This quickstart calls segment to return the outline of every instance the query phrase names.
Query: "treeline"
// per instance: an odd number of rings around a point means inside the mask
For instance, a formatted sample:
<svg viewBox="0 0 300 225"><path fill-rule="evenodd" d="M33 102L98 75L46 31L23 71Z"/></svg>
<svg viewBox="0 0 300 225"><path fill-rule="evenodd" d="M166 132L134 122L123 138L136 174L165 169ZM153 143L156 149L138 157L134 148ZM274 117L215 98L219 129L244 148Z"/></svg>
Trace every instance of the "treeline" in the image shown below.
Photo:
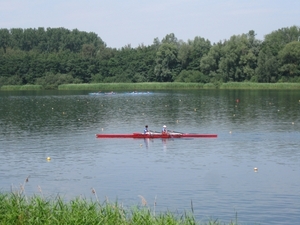
<svg viewBox="0 0 300 225"><path fill-rule="evenodd" d="M168 34L161 40L155 38L152 45L148 46L141 45L135 49L128 45L118 49L107 47L104 41L96 34L62 28L54 28L22 29L18 28L8 29L0 29L0 85L14 85L35 84L42 85L46 88L56 88L59 84L76 83L143 82L187 82L210 83L243 82L248 81L265 83L288 82L300 82L300 28L296 26L279 29L265 36L264 40L258 40L254 31L250 30L247 34L233 35L230 39L211 44L209 40L199 37L186 41L178 40L174 34Z"/></svg>

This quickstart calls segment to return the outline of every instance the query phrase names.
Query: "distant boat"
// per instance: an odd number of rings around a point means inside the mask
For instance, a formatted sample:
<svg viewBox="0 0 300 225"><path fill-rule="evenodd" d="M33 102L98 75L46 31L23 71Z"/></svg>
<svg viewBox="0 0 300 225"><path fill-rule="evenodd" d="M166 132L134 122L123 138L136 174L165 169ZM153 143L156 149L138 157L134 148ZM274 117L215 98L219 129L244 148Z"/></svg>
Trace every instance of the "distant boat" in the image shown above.
<svg viewBox="0 0 300 225"><path fill-rule="evenodd" d="M114 92L93 92L91 93L88 94L92 96L105 95L113 95L117 93Z"/></svg>
<svg viewBox="0 0 300 225"><path fill-rule="evenodd" d="M127 93L129 94L151 94L151 92L139 92L136 91L132 92Z"/></svg>
<svg viewBox="0 0 300 225"><path fill-rule="evenodd" d="M112 95L116 94L116 93L112 91L110 92L106 92L103 94L108 95Z"/></svg>
<svg viewBox="0 0 300 225"><path fill-rule="evenodd" d="M93 92L88 94L92 96L107 95L114 95L118 93L112 91L110 92L104 92L98 91L100 92ZM128 94L133 95L148 94L152 94L152 92L141 92L133 91L135 92L131 92L119 93L117 94Z"/></svg>
<svg viewBox="0 0 300 225"><path fill-rule="evenodd" d="M136 133L128 134L96 134L96 137L99 138L160 138L164 139L175 138L217 138L217 134L205 134L185 133L171 132L165 133L151 132L145 133L147 134L142 133L134 132Z"/></svg>

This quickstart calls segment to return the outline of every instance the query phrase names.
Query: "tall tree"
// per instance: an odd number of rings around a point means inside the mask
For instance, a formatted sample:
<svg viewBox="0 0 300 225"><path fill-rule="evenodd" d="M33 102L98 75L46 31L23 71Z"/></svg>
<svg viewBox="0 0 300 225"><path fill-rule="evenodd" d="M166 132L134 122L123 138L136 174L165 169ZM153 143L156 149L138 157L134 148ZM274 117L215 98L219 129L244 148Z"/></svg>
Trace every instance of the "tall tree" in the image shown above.
<svg viewBox="0 0 300 225"><path fill-rule="evenodd" d="M292 78L296 77L300 77L300 42L298 41L288 43L279 53L278 56L279 61L281 65L279 69L279 72L283 80L284 81L288 81Z"/></svg>
<svg viewBox="0 0 300 225"><path fill-rule="evenodd" d="M22 49L23 35L23 29L19 28L13 28L10 30L11 36L11 45L13 49Z"/></svg>
<svg viewBox="0 0 300 225"><path fill-rule="evenodd" d="M177 47L179 47L179 43L177 38L174 33L169 33L171 34L168 34L163 38L161 42L163 43L161 44L171 44Z"/></svg>
<svg viewBox="0 0 300 225"><path fill-rule="evenodd" d="M218 71L219 69L219 63L224 54L223 51L223 44L222 42L218 42L218 43L214 45L210 48L209 52L202 57L200 61L200 71L205 75L210 77L210 79L212 82L221 80L221 78Z"/></svg>
<svg viewBox="0 0 300 225"><path fill-rule="evenodd" d="M261 50L266 51L270 51L274 56L277 55L280 50L287 44L293 41L297 41L300 34L300 27L294 26L290 27L288 27L279 29L265 36L264 44L262 47L264 48Z"/></svg>
<svg viewBox="0 0 300 225"><path fill-rule="evenodd" d="M265 39L261 45L261 46L258 58L258 62L256 70L257 77L259 82L277 82L280 78L278 69L280 63L278 59L278 55L281 50L285 47L285 45L293 41L296 41L300 35L300 29L296 26L291 26L293 27L279 29L265 36Z"/></svg>
<svg viewBox="0 0 300 225"><path fill-rule="evenodd" d="M248 34L236 35L232 36L229 40L224 42L224 55L221 59L219 65L219 70L225 82L232 81L239 82L251 79L255 74L255 70L257 62L257 52L256 50L257 46L254 35L254 31L250 31Z"/></svg>
<svg viewBox="0 0 300 225"><path fill-rule="evenodd" d="M257 66L256 71L256 75L258 79L258 82L269 83L273 83L277 81L278 79L278 61L276 57L269 51L263 52L265 51L262 51L259 53Z"/></svg>
<svg viewBox="0 0 300 225"><path fill-rule="evenodd" d="M6 52L6 50L10 43L10 34L8 29L0 29L0 46L3 50L5 54Z"/></svg>
<svg viewBox="0 0 300 225"><path fill-rule="evenodd" d="M179 71L177 70L179 65L178 63L177 56L178 52L177 48L174 44L170 43L163 43L159 48L156 54L156 64L154 72L156 76L157 81L162 82L171 82L178 75Z"/></svg>
<svg viewBox="0 0 300 225"><path fill-rule="evenodd" d="M192 47L191 56L191 61L187 69L192 70L199 70L200 68L200 63L201 59L204 55L208 53L211 47L211 44L209 40L205 40L204 38L200 37L196 36L192 42L190 43Z"/></svg>
<svg viewBox="0 0 300 225"><path fill-rule="evenodd" d="M156 81L163 82L169 82L173 81L180 71L180 64L177 58L178 56L178 51L180 44L177 39L175 35L173 33L166 35L162 40L156 53L156 62L154 70L154 73L156 77Z"/></svg>
<svg viewBox="0 0 300 225"><path fill-rule="evenodd" d="M178 59L180 62L182 66L182 69L186 69L190 63L192 59L191 58L192 49L192 45L188 43L183 42L179 44L181 45L180 46L178 52Z"/></svg>

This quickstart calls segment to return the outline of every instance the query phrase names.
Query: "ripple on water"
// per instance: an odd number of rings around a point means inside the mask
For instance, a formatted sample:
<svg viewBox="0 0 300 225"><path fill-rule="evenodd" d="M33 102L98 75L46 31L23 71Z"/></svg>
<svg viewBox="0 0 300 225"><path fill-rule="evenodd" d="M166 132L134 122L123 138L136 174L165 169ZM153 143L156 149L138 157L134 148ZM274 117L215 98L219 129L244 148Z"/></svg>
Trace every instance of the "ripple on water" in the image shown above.
<svg viewBox="0 0 300 225"><path fill-rule="evenodd" d="M94 198L91 189L95 189L101 202L107 197L112 201L117 199L125 205L140 204L139 195L145 197L150 208L156 202L156 211L182 212L193 207L196 217L202 220L213 218L226 222L238 220L241 224L295 224L299 221L300 151L299 137L300 121L298 100L292 92L226 91L219 90L213 91L200 90L180 92L162 92L148 96L115 96L111 98L93 97L81 94L31 95L4 97L0 94L0 170L1 190L9 191L12 185L17 188L24 184L25 179L29 176L29 181L25 185L26 195L42 192L46 197L59 194L68 199L79 195ZM129 133L143 130L145 123L152 130L160 130L163 124L167 124L168 128L184 132L205 133L218 133L218 139L147 140L131 139L95 139L95 133ZM241 100L238 104L234 101L237 97Z"/></svg>

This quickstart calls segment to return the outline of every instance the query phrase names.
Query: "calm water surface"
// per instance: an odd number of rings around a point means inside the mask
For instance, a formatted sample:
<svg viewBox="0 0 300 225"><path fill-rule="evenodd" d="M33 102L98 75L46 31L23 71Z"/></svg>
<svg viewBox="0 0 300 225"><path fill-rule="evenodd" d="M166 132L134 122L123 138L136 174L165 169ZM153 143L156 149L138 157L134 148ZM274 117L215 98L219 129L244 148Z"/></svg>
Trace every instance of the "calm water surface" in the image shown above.
<svg viewBox="0 0 300 225"><path fill-rule="evenodd" d="M203 221L213 218L226 223L237 220L243 224L300 224L300 91L267 91L199 90L197 91L165 91L134 95L121 92L115 95L89 96L87 92L0 92L0 190L6 192L12 189L17 190L29 175L29 181L25 186L26 195L39 194L55 197L58 193L68 200L80 196L95 199L90 189L95 188L100 201L107 198L112 202L117 201L129 206L142 204L138 195L144 196L150 208L158 212L172 211L181 215L184 210L191 211L191 202L196 218ZM218 139L172 139L168 140L120 139L95 139L95 133L123 133L142 132L146 123L151 130L159 131L165 123L171 130L195 133L217 133ZM51 157L51 161L47 161L46 157ZM259 171L254 171L255 166Z"/></svg>

